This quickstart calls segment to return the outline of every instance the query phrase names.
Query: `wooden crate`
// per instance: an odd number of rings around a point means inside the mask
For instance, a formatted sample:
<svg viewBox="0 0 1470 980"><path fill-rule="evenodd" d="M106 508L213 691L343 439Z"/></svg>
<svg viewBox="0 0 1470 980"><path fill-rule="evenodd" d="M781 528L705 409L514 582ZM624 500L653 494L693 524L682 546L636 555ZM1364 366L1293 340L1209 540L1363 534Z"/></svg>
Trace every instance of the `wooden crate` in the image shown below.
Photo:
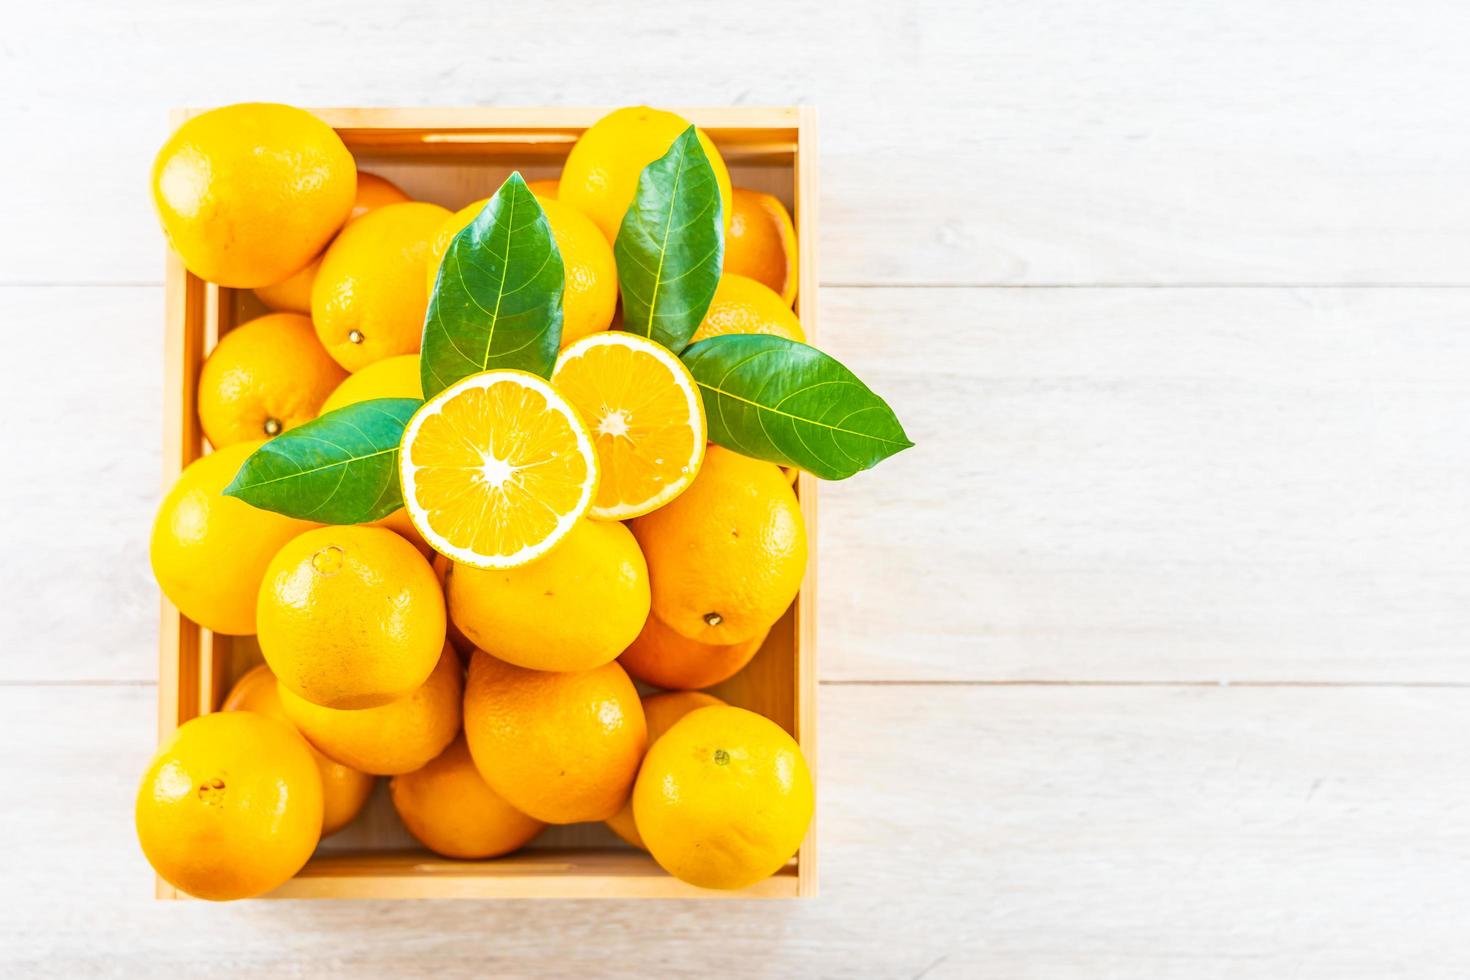
<svg viewBox="0 0 1470 980"><path fill-rule="evenodd" d="M601 824L550 828L527 849L490 862L441 859L417 846L395 819L381 781L365 812L350 827L326 840L300 874L267 897L297 898L678 897L796 897L816 894L815 822L796 858L774 877L739 893L695 889L665 874L645 853L627 846ZM591 108L472 108L464 109L314 109L339 132L362 169L390 178L414 197L455 209L492 193L513 169L529 179L555 176L578 134L608 110ZM720 149L736 185L767 191L782 199L793 212L800 242L800 278L796 307L809 338L817 335L816 174L814 114L811 109L730 107L677 110L706 131ZM193 277L171 253L166 276L164 486L170 487L182 469L205 451L195 405L198 373L205 356L224 331L262 311L250 292L218 287ZM815 658L816 480L803 472L797 484L812 553L802 591L749 666L712 693L773 718L797 738L816 776ZM159 740L190 719L216 709L233 681L260 657L253 639L216 636L180 614L164 599L160 627ZM187 897L159 878L155 895L166 900ZM203 110L178 110L175 125Z"/></svg>

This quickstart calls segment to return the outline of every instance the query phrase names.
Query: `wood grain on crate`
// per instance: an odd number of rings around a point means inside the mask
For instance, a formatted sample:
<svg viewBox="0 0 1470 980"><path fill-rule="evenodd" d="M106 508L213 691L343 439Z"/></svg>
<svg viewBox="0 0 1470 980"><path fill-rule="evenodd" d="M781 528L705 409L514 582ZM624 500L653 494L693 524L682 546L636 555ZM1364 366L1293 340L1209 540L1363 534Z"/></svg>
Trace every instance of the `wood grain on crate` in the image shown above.
<svg viewBox="0 0 1470 980"><path fill-rule="evenodd" d="M790 898L799 895L798 868L791 866L741 892L714 892L678 882L643 853L621 848L602 850L578 848L562 850L531 849L490 861L448 861L424 852L370 852L354 855L324 855L314 859L304 870L271 895L276 898L418 899L431 898L537 898L583 899L634 898L747 900L757 898Z"/></svg>
<svg viewBox="0 0 1470 980"><path fill-rule="evenodd" d="M542 849L529 849L511 861L465 863L452 876L437 872L446 862L390 855L388 848L410 844L387 816L387 802L378 793L373 812L358 822L358 849L318 853L296 881L276 891L272 897L672 897L717 894L688 887L663 873L644 855L615 840L609 853L591 850L581 828L555 828L543 836ZM411 167L416 179L404 182L410 192L458 206L477 183L488 194L510 169L560 161L580 130L607 113L602 109L323 109L316 112L338 130L362 167L397 180L401 167ZM795 208L803 289L817 295L815 115L810 109L731 108L685 110L730 155L735 174L755 173ZM198 282L170 255L166 352L181 362L167 367L164 450L166 484L204 449L194 415L198 363L220 337L259 308L251 293ZM815 576L805 582L793 610L776 624L755 661L718 692L730 702L759 711L791 731L810 758L815 775ZM219 636L197 627L164 602L160 628L160 739L188 718L217 709L227 689L259 652L252 641ZM740 896L750 898L816 895L815 828L811 829L790 868ZM810 564L816 564L816 481L804 473L797 484L803 511L811 525ZM160 899L184 897L160 879L154 890ZM798 308L805 324L816 328L815 303ZM199 110L175 110L173 120L181 123ZM573 852L589 854L586 864L567 860Z"/></svg>

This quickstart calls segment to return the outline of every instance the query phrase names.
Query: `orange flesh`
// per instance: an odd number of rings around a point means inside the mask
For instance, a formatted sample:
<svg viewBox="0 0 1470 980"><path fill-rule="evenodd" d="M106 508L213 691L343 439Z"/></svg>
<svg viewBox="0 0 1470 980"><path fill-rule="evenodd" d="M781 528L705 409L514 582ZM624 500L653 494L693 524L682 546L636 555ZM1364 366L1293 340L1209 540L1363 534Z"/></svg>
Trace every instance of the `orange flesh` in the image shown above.
<svg viewBox="0 0 1470 980"><path fill-rule="evenodd" d="M588 475L586 463L577 450L576 434L563 415L552 409L540 392L504 382L488 389L470 388L451 398L438 413L426 418L410 448L410 460L417 469L415 495L430 527L447 541L481 554L509 555L549 537L563 514L575 509Z"/></svg>
<svg viewBox="0 0 1470 980"><path fill-rule="evenodd" d="M671 383L668 369L651 358L632 354L628 349L610 345L590 347L557 374L556 383L564 396L583 413L603 470L594 505L599 508L644 501L656 496L664 486L687 475L695 449L695 439L703 435L691 429L686 395Z"/></svg>

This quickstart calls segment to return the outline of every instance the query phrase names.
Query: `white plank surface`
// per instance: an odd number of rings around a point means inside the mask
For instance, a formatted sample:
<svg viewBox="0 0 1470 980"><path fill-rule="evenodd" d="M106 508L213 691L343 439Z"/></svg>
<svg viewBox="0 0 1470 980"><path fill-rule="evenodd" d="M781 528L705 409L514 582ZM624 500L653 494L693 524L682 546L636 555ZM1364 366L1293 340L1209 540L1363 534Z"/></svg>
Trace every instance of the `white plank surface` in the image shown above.
<svg viewBox="0 0 1470 980"><path fill-rule="evenodd" d="M1466 681L1470 599L1470 385L1470 292L1458 290L879 290L827 290L823 300L825 344L892 400L918 447L824 494L822 621L826 678L1282 681Z"/></svg>
<svg viewBox="0 0 1470 980"><path fill-rule="evenodd" d="M0 559L0 591L6 598L0 622L0 680L153 679L156 675L158 593L148 562L148 545L153 515L161 495L162 288L48 289L0 287L0 329L13 353L0 359L0 410L7 421L8 460L0 469L0 506L6 514L4 555Z"/></svg>
<svg viewBox="0 0 1470 980"><path fill-rule="evenodd" d="M1207 4L1071 0L827 4L768 0L694 12L686 3L446 4L59 0L7 9L0 49L0 184L9 189L0 244L0 407L6 422L0 561L0 773L9 800L0 810L0 976L484 976L1141 977L1462 978L1469 975L1470 842L1463 760L1470 749L1470 517L1470 290L1346 286L1470 286L1470 138L1460 95L1470 89L1470 7L1449 1ZM822 897L805 903L574 903L156 904L130 827L133 784L152 747L155 593L145 555L159 467L161 244L147 196L147 171L171 106L250 99L311 105L816 104L822 116L822 341L895 403L919 448L823 494L820 700Z"/></svg>
<svg viewBox="0 0 1470 980"><path fill-rule="evenodd" d="M0 88L16 95L0 106L0 130L14 151L0 156L0 180L8 188L6 233L0 240L0 282L157 281L160 269L145 179L170 106L271 98L307 105L616 104L647 100L676 105L810 103L822 110L824 281L835 283L1273 282L1470 282L1462 259L1470 239L1470 199L1463 192L1470 140L1458 94L1470 88L1470 7L1450 0L1414 0L1388 8L1368 0L1321 3L993 2L829 3L764 0L692 14L685 2L655 0L636 7L576 2L557 9L506 2L403 5L392 0L262 0L242 5L183 0L60 0L14 6L0 50Z"/></svg>
<svg viewBox="0 0 1470 980"><path fill-rule="evenodd" d="M823 343L891 399L919 446L871 472L825 489L821 530L821 677L836 680L1093 680L1470 682L1463 637L1470 631L1470 451L1470 290L825 289ZM0 620L0 679L143 680L155 676L155 590L146 561L147 533L158 494L159 356L156 347L161 298L156 288L10 288L0 288L0 320L23 337L39 337L67 371L38 374L23 357L0 361L0 398L17 458L45 461L0 486L0 512L36 515L14 525L0 590L31 597Z"/></svg>
<svg viewBox="0 0 1470 980"><path fill-rule="evenodd" d="M1470 891L1470 792L1460 755L1443 749L1470 739L1470 691L1334 690L1184 688L826 687L821 691L823 895L806 903L248 903L226 906L151 903L149 875L129 828L134 779L150 750L151 688L0 689L0 711L23 736L0 741L0 772L13 803L0 810L0 832L15 843L0 879L0 974L33 976L194 975L205 969L242 977L341 974L403 978L506 976L748 976L1006 978L1463 978L1470 965L1462 928Z"/></svg>

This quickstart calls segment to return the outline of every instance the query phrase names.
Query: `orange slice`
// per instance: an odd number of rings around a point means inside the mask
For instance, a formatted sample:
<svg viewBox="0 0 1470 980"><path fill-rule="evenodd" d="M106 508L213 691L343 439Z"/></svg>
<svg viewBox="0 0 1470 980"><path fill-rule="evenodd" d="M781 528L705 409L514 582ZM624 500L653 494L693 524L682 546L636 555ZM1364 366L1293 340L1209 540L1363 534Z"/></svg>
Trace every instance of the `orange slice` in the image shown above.
<svg viewBox="0 0 1470 980"><path fill-rule="evenodd" d="M701 396L689 371L670 350L656 343L623 331L592 334L561 351L553 373L553 383L587 423L596 448L602 478L589 515L598 520L622 520L643 515L671 501L693 481L703 460L706 443L706 423Z"/></svg>
<svg viewBox="0 0 1470 980"><path fill-rule="evenodd" d="M409 519L434 549L457 561L483 568L508 568L528 563L551 549L590 508L598 484L597 458L588 430L572 406L543 379L523 371L493 370L466 377L428 400L410 419L401 442L399 465L402 492Z"/></svg>

